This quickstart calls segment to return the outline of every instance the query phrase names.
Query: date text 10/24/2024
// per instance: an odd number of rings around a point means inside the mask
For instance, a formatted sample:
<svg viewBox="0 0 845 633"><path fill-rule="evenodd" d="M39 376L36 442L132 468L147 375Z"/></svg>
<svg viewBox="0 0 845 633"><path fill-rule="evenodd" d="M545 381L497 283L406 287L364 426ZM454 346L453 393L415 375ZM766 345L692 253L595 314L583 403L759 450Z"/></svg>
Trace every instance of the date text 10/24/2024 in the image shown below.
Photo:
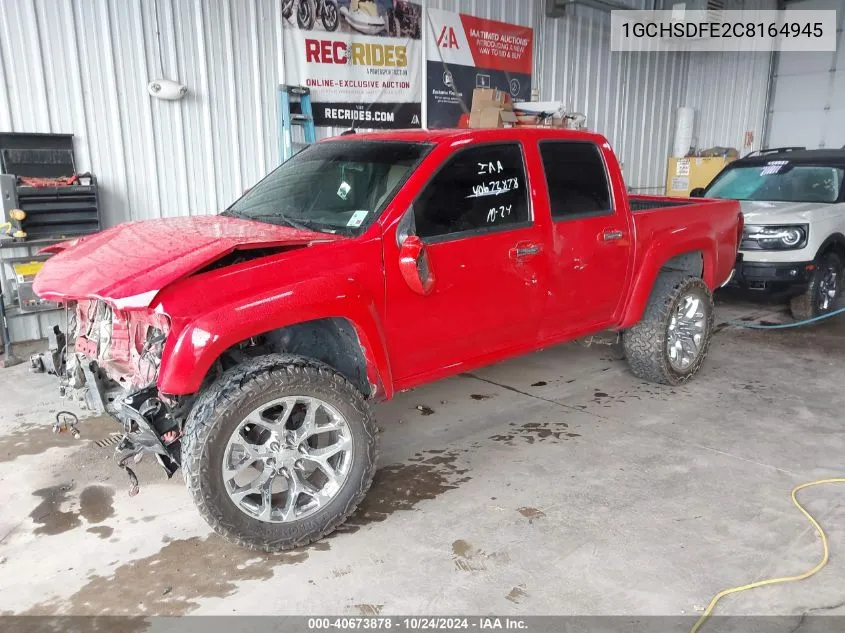
<svg viewBox="0 0 845 633"><path fill-rule="evenodd" d="M335 630L403 630L414 631L418 630L429 631L475 630L511 630L528 631L528 623L522 618L484 616L471 618L459 617L399 617L378 616L374 617L324 617L308 618L308 631Z"/></svg>

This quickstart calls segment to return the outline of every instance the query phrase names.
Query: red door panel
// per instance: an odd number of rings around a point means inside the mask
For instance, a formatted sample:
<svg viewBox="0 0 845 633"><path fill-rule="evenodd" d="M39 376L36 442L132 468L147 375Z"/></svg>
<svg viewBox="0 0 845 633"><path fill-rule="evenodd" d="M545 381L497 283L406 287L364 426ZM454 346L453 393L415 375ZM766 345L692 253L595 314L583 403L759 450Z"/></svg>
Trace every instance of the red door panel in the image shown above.
<svg viewBox="0 0 845 633"><path fill-rule="evenodd" d="M521 345L528 345L540 339L542 313L548 288L548 225L533 216L534 176L520 142L470 144L452 153L423 187L397 227L385 234L387 335L395 383L407 386L415 376L437 373L454 373L464 366ZM416 235L403 250L398 245L397 235ZM410 277L416 264L427 283ZM399 269L400 249L403 266Z"/></svg>
<svg viewBox="0 0 845 633"><path fill-rule="evenodd" d="M610 323L626 289L631 240L626 223L617 215L613 215L554 222L552 232L553 250L552 257L554 262L550 282L550 301L552 308L548 314L554 321L553 328L563 330L578 326L591 326Z"/></svg>
<svg viewBox="0 0 845 633"><path fill-rule="evenodd" d="M632 242L629 215L624 197L615 186L612 190L608 177L607 161L615 160L607 145L600 147L592 141L551 141L538 143L547 187L540 194L540 205L547 208L552 220L550 257L551 263L548 315L550 332L583 331L613 324L627 286Z"/></svg>
<svg viewBox="0 0 845 633"><path fill-rule="evenodd" d="M540 229L532 226L425 245L428 264L436 281L429 295L415 293L404 280L398 266L398 248L386 248L387 304L387 336L392 362L394 381L399 383L413 376L429 373L534 340L540 333L539 325L547 287L547 255Z"/></svg>

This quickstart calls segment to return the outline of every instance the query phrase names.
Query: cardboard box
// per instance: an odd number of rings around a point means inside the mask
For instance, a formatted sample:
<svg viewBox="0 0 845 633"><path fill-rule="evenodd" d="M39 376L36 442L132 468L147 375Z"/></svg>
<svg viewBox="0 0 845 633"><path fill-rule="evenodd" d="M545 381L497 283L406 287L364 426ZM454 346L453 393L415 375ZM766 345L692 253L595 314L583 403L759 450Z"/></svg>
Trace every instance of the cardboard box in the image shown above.
<svg viewBox="0 0 845 633"><path fill-rule="evenodd" d="M502 110L500 113L500 120L502 123L501 127L516 127L518 123L518 118L512 111L508 110Z"/></svg>
<svg viewBox="0 0 845 633"><path fill-rule="evenodd" d="M537 115L526 115L517 115L517 125L521 127L535 127L541 124L541 118Z"/></svg>
<svg viewBox="0 0 845 633"><path fill-rule="evenodd" d="M706 187L715 177L732 159L721 157L699 157L677 158L669 158L667 168L666 195L676 197L688 197L691 190L698 187Z"/></svg>
<svg viewBox="0 0 845 633"><path fill-rule="evenodd" d="M505 106L498 102L491 100L482 100L474 102L472 109L473 112L477 112L482 111L488 109L501 109L505 110L512 111L512 106Z"/></svg>
<svg viewBox="0 0 845 633"><path fill-rule="evenodd" d="M513 106L509 93L492 88L476 88L473 92L471 111L481 111L488 108L502 108L512 110Z"/></svg>
<svg viewBox="0 0 845 633"><path fill-rule="evenodd" d="M470 116L469 128L494 128L515 127L518 121L516 115L511 111L498 107L489 107L482 110L473 111Z"/></svg>

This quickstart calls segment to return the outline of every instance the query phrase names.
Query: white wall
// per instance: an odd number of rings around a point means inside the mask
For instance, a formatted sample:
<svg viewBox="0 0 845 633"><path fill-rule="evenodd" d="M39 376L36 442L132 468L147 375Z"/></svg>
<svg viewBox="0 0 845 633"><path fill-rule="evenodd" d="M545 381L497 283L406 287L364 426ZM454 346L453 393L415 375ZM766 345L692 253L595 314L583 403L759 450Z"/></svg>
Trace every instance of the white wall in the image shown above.
<svg viewBox="0 0 845 633"><path fill-rule="evenodd" d="M695 135L698 147L703 149L715 146L735 147L742 154L762 148L767 89L770 73L771 55L766 53L736 53L691 53L687 86L684 104L696 110ZM753 148L743 148L745 131L753 132Z"/></svg>
<svg viewBox="0 0 845 633"><path fill-rule="evenodd" d="M741 52L707 53L689 53L689 72L683 105L692 107L696 110L695 136L698 147L704 149L716 146L734 147L742 154L762 148L763 142L766 102L773 55L769 53L751 53ZM726 9L773 10L778 9L778 0L727 0ZM754 140L752 148L743 148L744 138L747 131L752 132Z"/></svg>
<svg viewBox="0 0 845 633"><path fill-rule="evenodd" d="M790 9L799 10L838 9L839 32L836 52L790 52L777 54L769 113L770 118L766 140L769 147L802 146L812 149L821 148L834 149L841 148L845 142L845 32L842 27L845 16L845 0L798 0L789 4Z"/></svg>
<svg viewBox="0 0 845 633"><path fill-rule="evenodd" d="M175 215L214 213L278 163L275 89L284 78L280 60L282 30L279 0L3 0L3 19L0 23L0 130L74 133L78 168L95 172L100 180L105 224ZM608 135L624 157L631 187L661 186L662 176L658 173L668 146L670 119L683 91L685 59L609 52L608 40L609 14L579 5L563 19L546 19L543 0L431 0L428 5L535 27L535 77L543 98L560 99L586 114L591 127ZM145 90L148 80L164 76L188 85L188 97L171 103L150 98Z"/></svg>
<svg viewBox="0 0 845 633"><path fill-rule="evenodd" d="M279 74L280 1L270 0L3 0L0 30L0 130L73 133L79 170L92 170L99 178L106 224L172 215L213 213L277 163L275 92ZM181 101L160 101L147 95L147 81L163 76L188 85L189 95Z"/></svg>
<svg viewBox="0 0 845 633"><path fill-rule="evenodd" d="M105 224L167 216L216 213L278 163L275 93L280 74L281 7L277 0L0 0L0 131L73 133L78 171L92 171L98 177ZM41 338L55 321L56 313L10 319L12 340ZM147 81L162 76L180 81L190 88L187 98L174 102L152 99L146 91Z"/></svg>
<svg viewBox="0 0 845 633"><path fill-rule="evenodd" d="M662 193L665 183L666 160L671 147L675 111L682 103L686 86L687 58L685 54L644 53L616 53L610 51L610 13L577 5L566 17L558 19L541 18L540 23L537 72L542 99L561 99L570 108L587 114L589 128L607 136L623 164L625 179L629 188L645 193Z"/></svg>

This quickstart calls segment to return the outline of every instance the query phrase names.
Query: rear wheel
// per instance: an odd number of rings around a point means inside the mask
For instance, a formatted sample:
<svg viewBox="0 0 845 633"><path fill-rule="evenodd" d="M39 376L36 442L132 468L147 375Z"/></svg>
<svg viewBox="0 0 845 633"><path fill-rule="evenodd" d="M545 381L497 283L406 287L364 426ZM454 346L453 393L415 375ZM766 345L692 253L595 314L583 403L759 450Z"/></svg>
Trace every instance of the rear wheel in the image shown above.
<svg viewBox="0 0 845 633"><path fill-rule="evenodd" d="M790 308L793 318L800 320L804 320L824 315L834 309L842 289L842 281L843 263L836 253L827 253L816 259L816 269L806 291L802 294L791 299Z"/></svg>
<svg viewBox="0 0 845 633"><path fill-rule="evenodd" d="M659 276L653 289L642 320L623 334L623 343L625 354L632 372L639 377L654 382L676 385L687 381L699 370L706 356L712 336L714 315L712 295L709 289L700 278L688 276L678 273L664 273Z"/></svg>
<svg viewBox="0 0 845 633"><path fill-rule="evenodd" d="M334 31L338 28L339 20L338 6L335 0L326 0L323 6L323 10L321 18L322 23L325 29L330 32Z"/></svg>
<svg viewBox="0 0 845 633"><path fill-rule="evenodd" d="M353 512L370 487L376 464L376 425L365 398L341 375L326 365L300 357L276 355L249 362L226 373L200 397L186 424L183 448L183 467L186 483L202 516L217 533L242 546L265 551L278 551L306 545L332 532Z"/></svg>

